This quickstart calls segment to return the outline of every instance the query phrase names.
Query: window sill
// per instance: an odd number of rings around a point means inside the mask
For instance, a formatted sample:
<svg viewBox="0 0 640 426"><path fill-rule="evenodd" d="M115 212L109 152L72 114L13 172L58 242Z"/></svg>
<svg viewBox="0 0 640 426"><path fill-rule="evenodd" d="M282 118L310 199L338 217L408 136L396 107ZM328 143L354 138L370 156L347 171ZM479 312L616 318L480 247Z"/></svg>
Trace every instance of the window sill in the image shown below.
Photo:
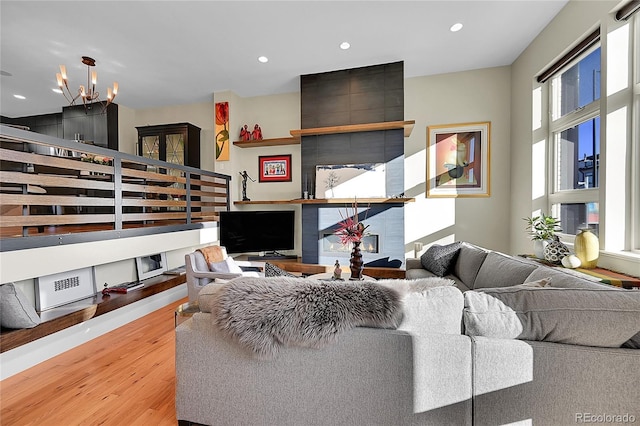
<svg viewBox="0 0 640 426"><path fill-rule="evenodd" d="M617 272L636 277L640 276L640 253L628 251L601 251L598 262L598 266L604 268Z"/></svg>

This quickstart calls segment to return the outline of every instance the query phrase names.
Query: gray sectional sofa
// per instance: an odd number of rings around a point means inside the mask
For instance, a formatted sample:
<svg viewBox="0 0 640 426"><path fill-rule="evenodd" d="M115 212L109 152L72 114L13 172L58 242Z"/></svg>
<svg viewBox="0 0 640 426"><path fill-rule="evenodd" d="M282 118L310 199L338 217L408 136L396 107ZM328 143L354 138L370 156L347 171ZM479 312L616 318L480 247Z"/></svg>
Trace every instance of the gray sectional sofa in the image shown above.
<svg viewBox="0 0 640 426"><path fill-rule="evenodd" d="M640 292L616 289L516 258L461 242L441 273L455 285L445 285L417 259L407 261L407 280L385 280L382 285L396 285L403 298L404 319L397 329L357 327L339 335L337 341L319 349L287 347L272 359L259 359L213 325L211 302L220 286L206 285L199 297L201 311L176 328L176 408L178 420L185 424L230 425L496 425L500 424L571 425L586 423L640 423Z"/></svg>

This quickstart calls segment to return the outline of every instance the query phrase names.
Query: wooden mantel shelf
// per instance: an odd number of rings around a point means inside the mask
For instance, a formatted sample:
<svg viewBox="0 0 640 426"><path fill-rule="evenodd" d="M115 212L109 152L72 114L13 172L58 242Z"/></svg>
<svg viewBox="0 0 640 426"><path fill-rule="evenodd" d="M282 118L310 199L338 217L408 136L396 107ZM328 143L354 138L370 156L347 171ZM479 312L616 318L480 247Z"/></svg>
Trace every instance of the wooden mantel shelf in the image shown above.
<svg viewBox="0 0 640 426"><path fill-rule="evenodd" d="M240 141L234 141L233 144L241 148L246 148L267 147L274 146L289 145L300 144L300 137L285 137L283 138L275 138L258 140Z"/></svg>
<svg viewBox="0 0 640 426"><path fill-rule="evenodd" d="M354 200L353 198L334 198L330 199L304 199L282 200L269 200L247 201L234 201L234 205L246 205L269 204L353 204ZM414 202L416 198L358 198L357 200L358 204L384 204L403 203Z"/></svg>
<svg viewBox="0 0 640 426"><path fill-rule="evenodd" d="M411 120L407 121L401 121L383 122L360 124L335 126L295 130L291 130L290 133L294 138L299 138L303 136L324 135L328 134L347 133L388 130L399 129L404 129L404 136L406 137L410 136L415 124L415 120Z"/></svg>
<svg viewBox="0 0 640 426"><path fill-rule="evenodd" d="M410 120L408 121L400 121L384 122L337 126L292 130L290 130L291 137L275 138L258 140L240 141L234 141L233 145L242 148L252 148L300 144L302 136L320 135L346 133L389 130L400 129L404 129L404 137L410 137L416 120Z"/></svg>

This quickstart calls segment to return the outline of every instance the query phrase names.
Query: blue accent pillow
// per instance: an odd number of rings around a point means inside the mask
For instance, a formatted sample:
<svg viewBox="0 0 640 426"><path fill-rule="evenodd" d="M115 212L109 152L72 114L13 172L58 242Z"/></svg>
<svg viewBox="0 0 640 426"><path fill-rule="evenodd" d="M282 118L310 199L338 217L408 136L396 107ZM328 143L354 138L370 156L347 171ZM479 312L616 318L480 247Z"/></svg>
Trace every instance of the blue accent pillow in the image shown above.
<svg viewBox="0 0 640 426"><path fill-rule="evenodd" d="M431 272L437 276L444 277L448 273L456 259L462 243L458 242L446 245L432 245L420 258L423 268Z"/></svg>

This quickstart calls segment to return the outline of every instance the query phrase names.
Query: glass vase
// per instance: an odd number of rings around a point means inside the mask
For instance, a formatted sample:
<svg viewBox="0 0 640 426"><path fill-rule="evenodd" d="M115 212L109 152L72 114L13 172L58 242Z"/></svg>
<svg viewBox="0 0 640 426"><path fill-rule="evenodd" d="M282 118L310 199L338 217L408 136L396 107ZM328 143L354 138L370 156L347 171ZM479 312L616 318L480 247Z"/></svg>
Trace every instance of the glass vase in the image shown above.
<svg viewBox="0 0 640 426"><path fill-rule="evenodd" d="M350 269L351 273L350 280L362 280L363 278L362 274L363 266L363 262L360 247L361 241L353 242L353 247L351 252L350 263Z"/></svg>

